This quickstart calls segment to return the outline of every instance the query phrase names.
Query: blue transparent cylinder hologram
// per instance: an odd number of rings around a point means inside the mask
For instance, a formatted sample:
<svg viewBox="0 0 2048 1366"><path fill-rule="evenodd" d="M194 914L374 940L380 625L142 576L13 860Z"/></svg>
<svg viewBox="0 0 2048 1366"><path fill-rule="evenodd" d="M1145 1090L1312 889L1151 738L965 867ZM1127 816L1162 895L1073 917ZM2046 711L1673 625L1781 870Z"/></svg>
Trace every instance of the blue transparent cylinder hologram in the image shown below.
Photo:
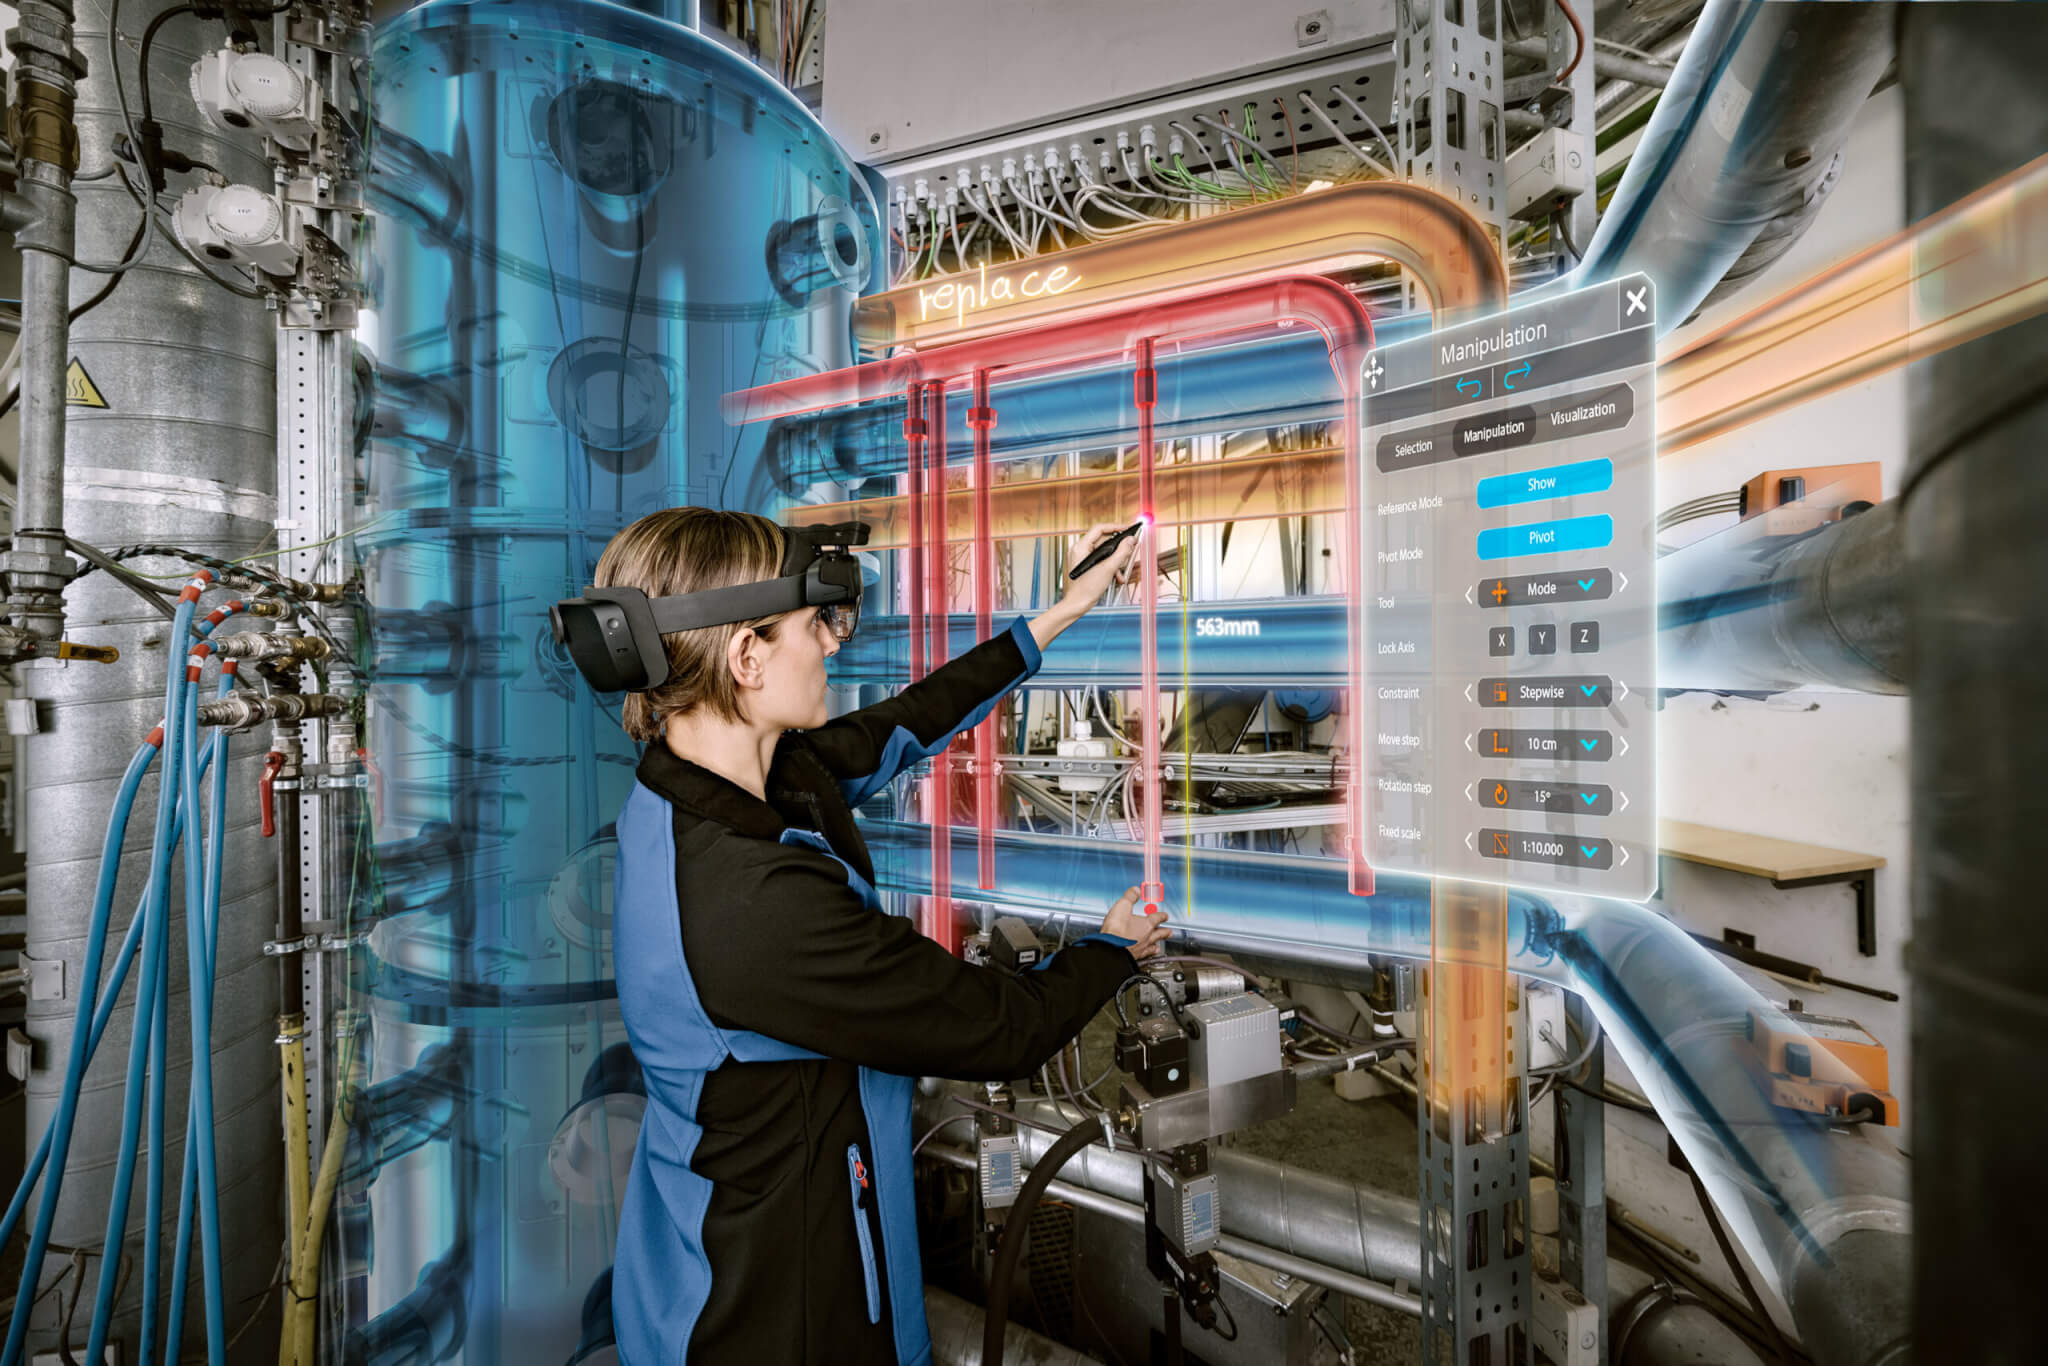
<svg viewBox="0 0 2048 1366"><path fill-rule="evenodd" d="M376 403L354 511L376 646L367 743L380 775L374 863L360 859L380 920L352 968L352 1002L370 1017L367 1081L378 1104L352 1148L342 1223L359 1244L348 1249L351 1360L566 1363L580 1349L588 1298L605 1290L623 1173L643 1097L602 1057L622 1039L608 954L614 817L632 781L635 748L618 725L618 698L593 696L550 638L548 606L586 585L609 537L639 515L681 503L771 510L757 431L727 429L717 408L724 392L848 363L848 310L879 252L878 218L858 173L807 110L762 71L676 23L606 4L437 0L382 25L373 51L370 312L360 340L374 362Z"/></svg>

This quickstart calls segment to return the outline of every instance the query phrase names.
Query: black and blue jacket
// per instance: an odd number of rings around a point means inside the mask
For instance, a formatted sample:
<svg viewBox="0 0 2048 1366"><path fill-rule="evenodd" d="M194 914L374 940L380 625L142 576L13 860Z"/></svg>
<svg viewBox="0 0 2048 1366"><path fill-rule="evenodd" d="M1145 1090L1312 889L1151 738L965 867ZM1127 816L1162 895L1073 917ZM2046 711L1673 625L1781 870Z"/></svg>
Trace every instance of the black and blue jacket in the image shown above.
<svg viewBox="0 0 2048 1366"><path fill-rule="evenodd" d="M621 1008L649 1093L618 1233L612 1300L623 1366L927 1363L931 1359L912 1188L911 1088L917 1075L995 1081L1028 1075L1079 1031L1136 967L1122 940L1098 934L1076 942L1021 978L966 964L882 908L851 807L982 719L1041 662L1023 620L887 701L781 739L767 779L767 802L656 744L648 747L620 818L613 944Z"/></svg>

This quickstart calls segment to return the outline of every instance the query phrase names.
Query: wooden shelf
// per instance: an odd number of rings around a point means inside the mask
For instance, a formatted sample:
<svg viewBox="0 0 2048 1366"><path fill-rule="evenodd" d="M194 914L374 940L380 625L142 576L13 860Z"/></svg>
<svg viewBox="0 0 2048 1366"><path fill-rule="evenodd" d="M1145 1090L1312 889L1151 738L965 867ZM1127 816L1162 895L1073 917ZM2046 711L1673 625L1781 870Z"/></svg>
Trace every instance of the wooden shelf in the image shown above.
<svg viewBox="0 0 2048 1366"><path fill-rule="evenodd" d="M1864 956L1876 956L1874 892L1875 873L1887 862L1882 856L1803 843L1674 820L1659 821L1660 855L1767 879L1781 889L1845 883L1855 891L1858 951Z"/></svg>

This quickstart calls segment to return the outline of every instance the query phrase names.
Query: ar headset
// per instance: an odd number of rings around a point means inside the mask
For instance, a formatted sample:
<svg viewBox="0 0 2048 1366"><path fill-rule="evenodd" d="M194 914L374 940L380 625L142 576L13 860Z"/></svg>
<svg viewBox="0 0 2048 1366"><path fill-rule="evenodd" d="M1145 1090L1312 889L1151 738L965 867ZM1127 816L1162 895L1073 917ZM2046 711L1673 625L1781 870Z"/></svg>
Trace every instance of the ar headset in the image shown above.
<svg viewBox="0 0 2048 1366"><path fill-rule="evenodd" d="M859 521L827 526L783 527L786 548L779 578L652 600L641 590L625 587L587 587L582 596L557 602L549 609L554 636L596 692L645 691L661 686L668 678L668 657L661 638L664 634L757 619L810 606L823 607L823 617L841 642L851 639L859 621L863 582L861 566L851 549L867 543L871 527Z"/></svg>

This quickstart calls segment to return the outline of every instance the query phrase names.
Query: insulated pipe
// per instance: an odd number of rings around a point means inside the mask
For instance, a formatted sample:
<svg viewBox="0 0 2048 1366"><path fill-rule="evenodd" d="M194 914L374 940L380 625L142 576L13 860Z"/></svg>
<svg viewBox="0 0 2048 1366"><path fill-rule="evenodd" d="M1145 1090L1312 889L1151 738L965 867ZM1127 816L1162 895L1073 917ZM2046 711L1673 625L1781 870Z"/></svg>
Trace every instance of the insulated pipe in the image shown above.
<svg viewBox="0 0 2048 1366"><path fill-rule="evenodd" d="M1776 691L1811 685L1872 693L1901 694L1907 689L1906 577L1899 502L1893 500L1812 531L1774 538L1772 512L1660 558L1658 684L1665 689Z"/></svg>
<svg viewBox="0 0 2048 1366"><path fill-rule="evenodd" d="M21 253L20 438L11 546L0 558L8 579L8 605L15 625L52 645L62 636L65 617L62 590L71 568L64 549L64 479L71 260L76 256L78 207L70 185L79 161L79 136L73 121L78 82L86 73L85 61L73 45L73 12L68 0L22 0L18 28L8 31L8 45L16 57L10 126L19 167L17 192L9 196L8 226Z"/></svg>
<svg viewBox="0 0 2048 1366"><path fill-rule="evenodd" d="M1561 292L1640 271L1656 282L1660 330L1671 332L1718 292L1738 287L1790 249L1833 182L1834 162L1851 124L1892 56L1892 5L1764 5L1745 0L1708 0L1579 268L1551 288Z"/></svg>
<svg viewBox="0 0 2048 1366"><path fill-rule="evenodd" d="M1504 308L1508 287L1500 254L1480 223L1451 199L1420 185L1372 180L1030 258L1028 275L1009 268L927 280L865 297L854 306L855 340L869 348L956 342L1001 331L1128 307L1141 300L1201 290L1217 290L1265 279L1329 273L1390 261L1411 272L1429 298L1439 324ZM973 288L977 301L1002 285L1010 294L963 312L954 301L962 287ZM940 289L954 286L945 306L934 303ZM1065 278L1048 289L1041 283L1056 270Z"/></svg>
<svg viewBox="0 0 2048 1366"><path fill-rule="evenodd" d="M931 1361L937 1366L983 1366L984 1314L978 1306L928 1284L924 1290L926 1319L932 1343ZM1003 1343L1004 1366L1099 1366L1096 1360L1012 1322L1006 1328Z"/></svg>
<svg viewBox="0 0 2048 1366"><path fill-rule="evenodd" d="M2048 1092L2009 1079L2038 1076L2048 1042L2048 946L2038 918L2041 831L2048 822L2048 727L2043 727L2039 684L2048 654L2048 533L2048 366L2048 318L2040 318L1925 362L1910 374L1909 465L1902 488L1913 645L1911 733L1913 916L1906 962L1912 974L1915 1342L1919 1361L2016 1362L2039 1357L2040 1293L2033 1269L2048 1259L2048 1227L2014 1199L2037 1179ZM1901 6L1907 209L1916 216L1936 212L2048 147L2048 106L2037 94L2048 32L2039 6L1945 7Z"/></svg>
<svg viewBox="0 0 2048 1366"><path fill-rule="evenodd" d="M1883 1139L1776 1106L1747 1041L1756 1019L1775 1034L1803 1035L1804 1029L1673 924L1642 905L1561 895L1546 897L1507 890L1507 969L1581 993L1771 1289L1787 1301L1804 1343L1823 1366L1866 1361L1859 1343L1889 1340L1904 1331L1903 1256L1908 1218L1905 1162ZM1431 887L1426 879L1385 874L1371 897L1350 896L1345 864L1330 859L1193 848L1184 855L1190 878L1168 898L1174 920L1204 949L1253 952L1268 961L1365 969L1374 954L1427 959L1431 948ZM1099 908L1131 883L1138 850L1126 844L1040 835L997 836L997 907L1035 923L1099 916ZM862 823L881 888L917 896L927 885L929 830L871 819ZM955 868L976 856L972 832L955 831ZM1854 1321L1830 1305L1855 1304Z"/></svg>
<svg viewBox="0 0 2048 1366"><path fill-rule="evenodd" d="M1218 1179L1223 1230L1237 1238L1377 1282L1415 1284L1421 1280L1419 1218L1415 1201L1226 1148L1216 1148L1209 1157ZM1098 1144L1070 1159L1060 1174L1064 1182L1142 1207L1142 1161L1133 1151L1111 1151ZM1047 1102L1019 1102L1017 1112L1022 1118L1063 1129L1072 1125L1072 1115ZM1023 1163L1034 1166L1057 1136L1020 1123L1018 1133ZM940 1122L951 1109L950 1092L931 1098L920 1093L914 1101L919 1130Z"/></svg>
<svg viewBox="0 0 2048 1366"><path fill-rule="evenodd" d="M1420 1317L1420 1298L1369 1280L1225 1233L1219 1239L1215 1250L1369 1303ZM1148 1218L1143 1205L1108 1196L1061 1180L1052 1180L1044 1187L1047 1194L1076 1207L1130 1224L1142 1225ZM972 1154L946 1145L932 1144L923 1153L933 1159L964 1170L974 1171L976 1164Z"/></svg>

